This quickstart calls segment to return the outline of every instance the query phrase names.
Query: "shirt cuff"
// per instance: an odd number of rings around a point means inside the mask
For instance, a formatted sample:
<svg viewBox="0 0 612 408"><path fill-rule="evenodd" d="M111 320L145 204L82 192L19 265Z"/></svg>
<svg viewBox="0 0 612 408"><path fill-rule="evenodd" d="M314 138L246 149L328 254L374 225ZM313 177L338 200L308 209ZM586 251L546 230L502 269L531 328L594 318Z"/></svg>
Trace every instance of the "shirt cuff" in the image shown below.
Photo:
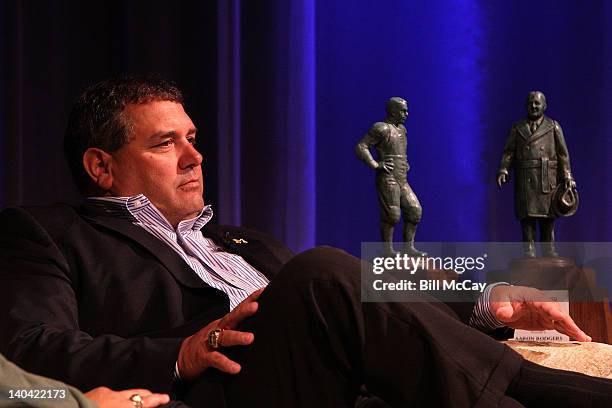
<svg viewBox="0 0 612 408"><path fill-rule="evenodd" d="M503 282L499 282L489 285L484 289L481 295L478 299L474 308L469 322L470 326L484 332L489 332L502 327L506 326L504 323L498 320L491 309L490 298L492 289L499 285L510 285L509 283Z"/></svg>

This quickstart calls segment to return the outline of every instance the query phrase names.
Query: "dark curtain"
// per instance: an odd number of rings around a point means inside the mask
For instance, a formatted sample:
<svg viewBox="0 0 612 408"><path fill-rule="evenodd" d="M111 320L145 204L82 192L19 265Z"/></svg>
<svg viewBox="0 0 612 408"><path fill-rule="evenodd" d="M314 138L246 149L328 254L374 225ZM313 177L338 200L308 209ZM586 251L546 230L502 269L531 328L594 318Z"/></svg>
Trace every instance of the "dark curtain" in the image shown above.
<svg viewBox="0 0 612 408"><path fill-rule="evenodd" d="M316 221L315 206L315 159L315 72L314 59L315 49L314 0L278 0L261 2L244 1L241 15L242 41L241 47L242 95L241 101L242 117L242 148L239 160L242 164L242 224L270 231L279 236L292 248L300 250L314 246Z"/></svg>
<svg viewBox="0 0 612 408"><path fill-rule="evenodd" d="M71 105L83 88L105 78L122 73L157 73L177 83L186 93L188 111L201 132L201 148L206 159L205 170L207 177L207 199L215 201L217 194L216 167L210 163L216 163L216 97L217 47L216 2L195 2L172 6L170 2L92 1L2 1L2 58L0 78L1 99L0 172L0 205L37 204L59 201L79 202L79 197L70 178L61 148L63 133Z"/></svg>

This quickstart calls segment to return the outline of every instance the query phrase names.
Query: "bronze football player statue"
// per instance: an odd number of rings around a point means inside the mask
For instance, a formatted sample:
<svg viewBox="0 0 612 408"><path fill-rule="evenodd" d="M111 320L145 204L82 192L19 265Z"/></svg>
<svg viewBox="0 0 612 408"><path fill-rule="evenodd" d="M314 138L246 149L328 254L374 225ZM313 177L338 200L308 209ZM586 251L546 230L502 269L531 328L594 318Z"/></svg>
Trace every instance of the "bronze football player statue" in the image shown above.
<svg viewBox="0 0 612 408"><path fill-rule="evenodd" d="M540 240L543 244L543 256L558 257L555 247L554 224L557 217L571 215L576 211L577 203L576 184L572 176L568 151L561 127L556 121L544 115L547 106L545 96L541 91L529 92L526 103L527 118L513 124L507 139L497 175L497 183L500 187L506 182L511 168L515 173L515 213L521 224L523 241L525 245L525 256L532 258L536 256L535 245L536 223L539 223L540 233Z"/></svg>
<svg viewBox="0 0 612 408"><path fill-rule="evenodd" d="M389 98L386 109L387 115L384 121L375 123L357 144L355 150L356 154L367 166L376 171L376 185L380 210L380 230L385 252L390 255L397 253L393 247L393 229L403 215L404 220L403 231L404 248L403 252L411 256L423 256L427 254L416 249L414 243L416 230L422 214L422 208L417 197L409 185L406 178L409 167L406 155L407 142L406 129L403 125L408 115L407 103L404 99L397 97ZM369 149L373 146L377 149L378 155L378 160L374 159Z"/></svg>

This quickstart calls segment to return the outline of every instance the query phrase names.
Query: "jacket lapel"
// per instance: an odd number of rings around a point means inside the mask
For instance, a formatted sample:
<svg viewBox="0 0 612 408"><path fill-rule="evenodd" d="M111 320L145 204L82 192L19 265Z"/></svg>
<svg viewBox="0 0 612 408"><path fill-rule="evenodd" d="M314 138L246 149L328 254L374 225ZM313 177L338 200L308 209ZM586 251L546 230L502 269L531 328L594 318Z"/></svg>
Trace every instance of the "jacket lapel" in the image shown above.
<svg viewBox="0 0 612 408"><path fill-rule="evenodd" d="M174 251L165 243L142 228L133 224L127 220L108 215L98 208L85 206L80 209L82 216L92 223L104 228L120 233L152 254L168 269L177 280L186 286L196 288L210 287L197 276L189 265ZM207 224L202 230L203 235L212 239L218 245L224 248L228 252L242 256L247 262L271 280L285 262L273 253L265 243L254 237L254 233L242 228Z"/></svg>
<svg viewBox="0 0 612 408"><path fill-rule="evenodd" d="M271 280L284 263L271 251L267 245L260 240L254 237L252 233L248 230L236 227L212 225L207 224L202 230L203 235L211 239L218 245L222 246L227 251L241 256L250 264L259 271L265 275L268 280Z"/></svg>
<svg viewBox="0 0 612 408"><path fill-rule="evenodd" d="M535 132L528 141L528 143L531 143L541 138L542 137L552 129L553 125L553 121L549 118L545 116L542 121L542 122Z"/></svg>
<svg viewBox="0 0 612 408"><path fill-rule="evenodd" d="M531 137L531 133L527 121L523 121L517 126L520 135L524 141L528 141Z"/></svg>
<svg viewBox="0 0 612 408"><path fill-rule="evenodd" d="M210 287L196 275L191 267L175 252L165 243L142 228L133 224L127 220L100 214L95 210L87 208L82 210L83 217L91 223L118 233L128 238L149 252L163 264L177 280L186 286L194 288L203 288Z"/></svg>

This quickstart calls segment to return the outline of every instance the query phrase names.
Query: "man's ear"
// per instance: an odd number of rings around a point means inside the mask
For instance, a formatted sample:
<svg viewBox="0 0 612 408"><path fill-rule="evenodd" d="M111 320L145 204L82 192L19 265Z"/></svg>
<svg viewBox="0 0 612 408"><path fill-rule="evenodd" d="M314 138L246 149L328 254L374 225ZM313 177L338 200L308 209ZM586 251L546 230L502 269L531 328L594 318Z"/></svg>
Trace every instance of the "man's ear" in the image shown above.
<svg viewBox="0 0 612 408"><path fill-rule="evenodd" d="M109 191L113 185L113 178L111 170L112 156L108 153L98 148L88 148L83 155L83 165L85 170L94 183L103 191Z"/></svg>

